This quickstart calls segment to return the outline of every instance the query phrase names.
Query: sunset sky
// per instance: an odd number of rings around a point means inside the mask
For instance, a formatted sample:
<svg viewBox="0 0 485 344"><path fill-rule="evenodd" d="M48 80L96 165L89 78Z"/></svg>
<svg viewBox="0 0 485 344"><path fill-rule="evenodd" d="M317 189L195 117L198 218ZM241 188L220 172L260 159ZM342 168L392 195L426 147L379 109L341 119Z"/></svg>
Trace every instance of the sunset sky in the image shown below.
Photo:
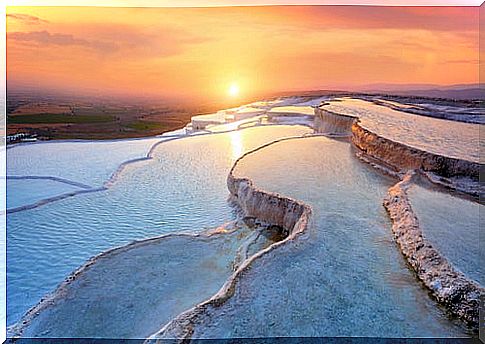
<svg viewBox="0 0 485 344"><path fill-rule="evenodd" d="M7 79L9 88L32 88L102 94L118 94L217 99L231 96L236 84L242 97L281 91L347 88L376 83L402 83L457 84L478 82L478 7L376 7L354 6L309 6L271 7L166 8L27 7L7 7Z"/></svg>

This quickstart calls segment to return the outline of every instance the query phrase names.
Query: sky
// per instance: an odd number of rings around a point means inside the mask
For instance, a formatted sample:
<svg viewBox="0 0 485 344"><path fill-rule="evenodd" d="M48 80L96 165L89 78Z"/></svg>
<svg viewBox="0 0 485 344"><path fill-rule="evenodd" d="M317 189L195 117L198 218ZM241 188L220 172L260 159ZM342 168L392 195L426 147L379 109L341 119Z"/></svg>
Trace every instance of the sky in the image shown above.
<svg viewBox="0 0 485 344"><path fill-rule="evenodd" d="M224 6L284 5L292 5L296 4L305 5L374 5L397 6L479 6L484 2L481 0L6 0L7 6L94 6L135 7L191 7Z"/></svg>
<svg viewBox="0 0 485 344"><path fill-rule="evenodd" d="M478 82L478 7L397 7L353 6L266 6L258 7L171 8L59 7L7 7L7 80L9 89L28 89L32 88L75 92L81 94L120 94L166 98L209 99L215 100L230 97L248 97L275 92L323 89L347 89L375 83L410 84L461 84Z"/></svg>

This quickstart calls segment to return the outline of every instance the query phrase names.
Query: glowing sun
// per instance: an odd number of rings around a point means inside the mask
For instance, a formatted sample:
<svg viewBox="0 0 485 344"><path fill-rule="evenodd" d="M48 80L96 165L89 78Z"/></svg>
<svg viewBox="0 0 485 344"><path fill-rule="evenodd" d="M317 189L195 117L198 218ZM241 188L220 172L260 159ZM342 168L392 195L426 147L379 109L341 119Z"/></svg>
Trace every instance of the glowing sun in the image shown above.
<svg viewBox="0 0 485 344"><path fill-rule="evenodd" d="M231 97L235 97L239 95L240 91L238 84L234 83L229 86L228 93Z"/></svg>

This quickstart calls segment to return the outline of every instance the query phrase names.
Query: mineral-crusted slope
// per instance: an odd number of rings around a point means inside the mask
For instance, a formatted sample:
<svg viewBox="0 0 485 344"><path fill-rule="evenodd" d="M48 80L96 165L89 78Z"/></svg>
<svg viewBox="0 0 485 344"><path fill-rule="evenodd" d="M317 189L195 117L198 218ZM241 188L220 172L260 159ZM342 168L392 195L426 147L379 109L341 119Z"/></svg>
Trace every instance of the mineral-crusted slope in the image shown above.
<svg viewBox="0 0 485 344"><path fill-rule="evenodd" d="M362 154L384 166L389 167L396 172L405 173L410 169L419 170L432 182L446 187L464 192L475 196L479 196L481 189L479 181L481 163L446 156L421 150L399 142L381 136L364 127L358 117L326 111L325 104L315 110L314 128L317 132L329 135L349 135L353 144Z"/></svg>
<svg viewBox="0 0 485 344"><path fill-rule="evenodd" d="M255 217L262 221L281 226L287 234L286 238L256 253L242 263L219 291L219 292L210 299L182 313L149 338L145 343L162 343L168 338L175 338L181 342L190 339L195 324L199 321L199 317L206 313L208 309L220 306L234 294L237 282L241 279L245 271L250 268L252 262L282 245L286 244L300 235L308 228L312 212L311 207L300 201L283 196L276 193L267 192L256 187L250 179L235 177L234 171L239 161L249 154L251 154L269 145L264 145L244 155L236 161L229 174L227 181L232 200L240 207L245 216Z"/></svg>
<svg viewBox="0 0 485 344"><path fill-rule="evenodd" d="M419 278L437 300L444 305L455 315L464 320L474 328L478 328L480 295L484 294L484 289L455 269L424 237L417 218L413 211L406 191L410 184L414 172L408 172L401 181L389 189L388 194L383 203L393 223L392 230L396 241L400 247L402 253Z"/></svg>
<svg viewBox="0 0 485 344"><path fill-rule="evenodd" d="M358 118L353 116L338 114L330 111L323 108L317 107L315 109L314 124L314 128L317 132L330 135L349 136L351 133L351 128L353 124Z"/></svg>
<svg viewBox="0 0 485 344"><path fill-rule="evenodd" d="M476 162L459 159L424 151L378 135L362 126L359 118L335 113L325 110L323 104L322 108L315 108L315 130L322 133L341 134L346 131L351 138L351 142L358 150L358 155L364 160L372 163L398 176L404 176L401 182L390 188L388 196L384 199L384 205L393 223L392 230L396 241L400 247L401 251L419 278L438 301L444 305L454 314L475 328L478 326L480 296L484 292L483 288L458 271L424 238L417 218L413 212L406 191L415 172L418 171L432 182L477 196L480 194L479 176L481 164Z"/></svg>
<svg viewBox="0 0 485 344"><path fill-rule="evenodd" d="M431 172L446 178L455 177L470 177L478 181L479 176L480 164L475 162L454 158L423 151L391 140L380 136L361 126L358 120L352 126L352 140L353 144L368 155L385 162L393 166L398 170L420 169L426 172Z"/></svg>

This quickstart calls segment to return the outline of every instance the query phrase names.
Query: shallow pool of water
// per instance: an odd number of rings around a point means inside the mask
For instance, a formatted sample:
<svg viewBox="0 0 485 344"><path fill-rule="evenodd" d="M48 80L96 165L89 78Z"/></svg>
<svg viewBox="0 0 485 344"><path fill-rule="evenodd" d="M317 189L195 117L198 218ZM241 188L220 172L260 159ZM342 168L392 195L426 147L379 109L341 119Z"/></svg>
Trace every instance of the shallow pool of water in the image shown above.
<svg viewBox="0 0 485 344"><path fill-rule="evenodd" d="M485 227L480 221L480 211L483 211L483 206L476 202L456 197L449 194L417 185L413 185L408 192L412 207L417 216L424 235L455 267L469 277L483 285L485 281L480 263L484 257L480 257L480 237L484 235Z"/></svg>
<svg viewBox="0 0 485 344"><path fill-rule="evenodd" d="M396 181L381 175L355 158L348 142L334 141L320 136L277 143L244 158L236 170L236 175L251 178L258 187L302 200L311 205L314 210L312 224L306 235L256 260L250 269L246 271L237 286L235 295L221 307L211 308L198 321L193 337L200 338L299 336L332 336L414 337L463 335L464 329L454 324L429 296L408 268L391 235L391 225L381 203L388 189Z"/></svg>
<svg viewBox="0 0 485 344"><path fill-rule="evenodd" d="M80 187L53 180L45 179L7 179L7 210L12 209L31 204L33 204L44 199L67 193L77 192L85 189Z"/></svg>
<svg viewBox="0 0 485 344"><path fill-rule="evenodd" d="M219 232L211 236L174 235L151 240L121 249L99 257L95 263L85 270L54 299L53 305L49 306L30 322L28 327L22 334L26 337L83 338L145 338L178 314L215 294L232 272L234 260L242 242L249 237L253 229L240 224L228 232Z"/></svg>
<svg viewBox="0 0 485 344"><path fill-rule="evenodd" d="M331 101L323 108L337 113L355 116L361 118L362 126L383 137L426 151L451 157L478 162L480 157L480 125L432 118L393 110L385 106L377 105L371 102L357 99L344 98L340 100Z"/></svg>
<svg viewBox="0 0 485 344"><path fill-rule="evenodd" d="M153 159L128 165L116 183L106 191L80 195L45 205L35 209L9 214L7 218L8 259L7 264L7 306L8 324L15 322L30 307L37 303L44 294L54 289L68 274L81 265L90 257L110 248L126 244L132 241L171 232L197 231L218 226L234 218L233 210L227 202L228 193L226 183L228 173L234 161L247 151L282 137L300 135L311 132L310 128L295 126L272 126L245 129L237 132L191 137L163 143L156 148ZM37 146L31 145L36 149L23 152L26 160L35 159L29 154L37 154ZM74 158L73 164L77 164L78 155L74 152L63 159ZM83 175L84 168L78 174ZM67 161L58 167L66 165Z"/></svg>
<svg viewBox="0 0 485 344"><path fill-rule="evenodd" d="M21 144L7 149L7 176L48 176L59 177L93 186L101 186L119 166L123 161L144 157L152 145L167 138L153 137L144 139L121 140L107 141L75 141L41 142L29 144Z"/></svg>

